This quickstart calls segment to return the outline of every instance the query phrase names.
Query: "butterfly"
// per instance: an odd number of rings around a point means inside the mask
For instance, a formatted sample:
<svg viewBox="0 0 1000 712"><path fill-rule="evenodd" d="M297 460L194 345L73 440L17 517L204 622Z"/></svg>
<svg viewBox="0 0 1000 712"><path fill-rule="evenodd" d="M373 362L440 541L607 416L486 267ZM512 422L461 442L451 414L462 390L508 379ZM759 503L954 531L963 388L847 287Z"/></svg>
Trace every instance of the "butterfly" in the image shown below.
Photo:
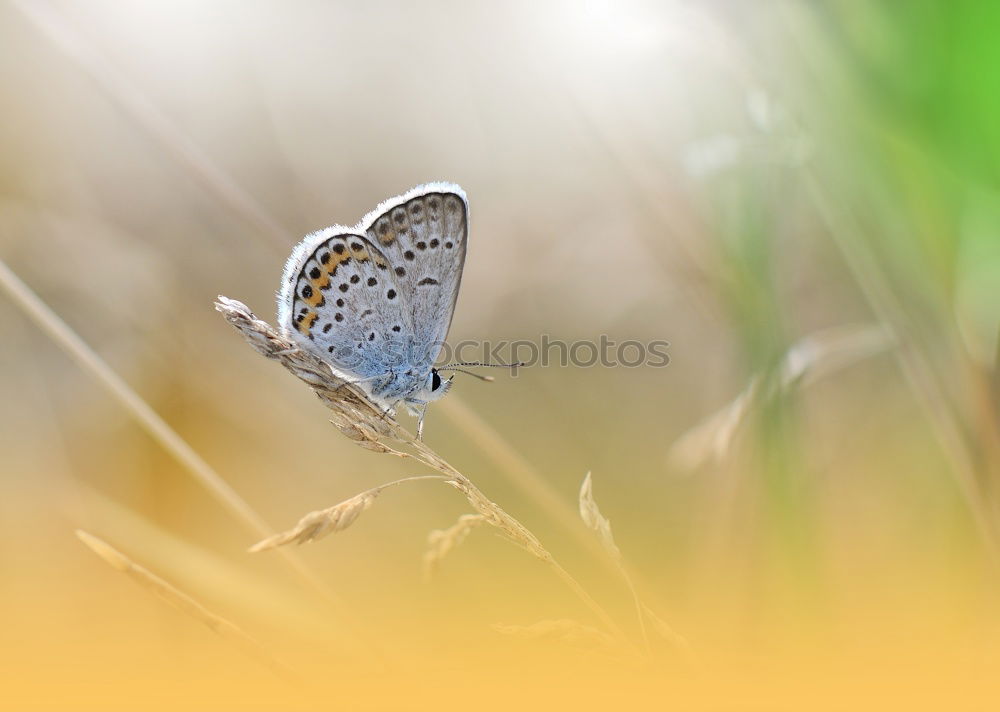
<svg viewBox="0 0 1000 712"><path fill-rule="evenodd" d="M330 365L337 374L360 386L372 400L392 416L401 401L414 416L419 415L417 431L421 438L427 404L442 397L451 387L451 378L443 379L435 365L451 323L461 281L466 252L469 209L464 190L452 183L428 183L385 201L352 228L336 225L309 234L295 247L286 264L278 297L278 322L283 331L301 347Z"/></svg>

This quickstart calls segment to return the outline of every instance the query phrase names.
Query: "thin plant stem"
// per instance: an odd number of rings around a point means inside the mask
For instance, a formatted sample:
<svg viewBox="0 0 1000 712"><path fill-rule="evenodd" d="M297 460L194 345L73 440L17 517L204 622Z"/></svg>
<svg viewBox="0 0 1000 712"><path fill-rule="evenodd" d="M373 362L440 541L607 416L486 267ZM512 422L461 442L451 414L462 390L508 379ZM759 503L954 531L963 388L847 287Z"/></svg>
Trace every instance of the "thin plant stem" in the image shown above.
<svg viewBox="0 0 1000 712"><path fill-rule="evenodd" d="M288 678L293 676L290 668L276 660L264 647L235 624L209 610L199 602L173 585L132 560L103 540L78 528L76 535L79 540L113 568L124 573L143 588L149 591L173 607L185 613L211 629L222 638L234 644L250 656L281 677Z"/></svg>
<svg viewBox="0 0 1000 712"><path fill-rule="evenodd" d="M651 651L650 643L645 621L645 615L643 609L643 605L639 597L637 590L631 577L623 565L619 564L619 568L622 576L625 581L633 599L645 651L648 655Z"/></svg>
<svg viewBox="0 0 1000 712"><path fill-rule="evenodd" d="M44 2L17 0L12 5L41 32L53 45L96 82L102 91L156 141L165 148L176 161L188 169L200 183L208 188L237 215L252 224L276 246L284 245L288 238L286 230L269 214L229 175L223 170L188 136L180 129L110 61L103 56L57 9Z"/></svg>
<svg viewBox="0 0 1000 712"><path fill-rule="evenodd" d="M594 555L597 561L603 562L611 570L615 570L605 556L601 544L582 527L574 510L536 470L487 422L457 397L450 395L436 406L444 412L454 425L468 435L477 448L486 455L505 473L508 480L535 501L579 543Z"/></svg>
<svg viewBox="0 0 1000 712"><path fill-rule="evenodd" d="M849 243L846 234L859 234L855 226L844 226L845 217L837 213L824 195L817 178L807 173L806 185L814 205L871 306L884 324L891 330L900 346L895 351L904 375L925 412L941 445L951 461L955 471L955 478L993 562L1000 562L1000 548L996 525L984 500L984 493L971 458L963 442L961 426L957 423L949 402L930 366L913 345L907 343L901 330L901 309L892 292L880 281L872 256L855 243Z"/></svg>
<svg viewBox="0 0 1000 712"><path fill-rule="evenodd" d="M129 412L139 425L157 442L217 500L255 535L262 537L269 536L273 531L249 504L174 430L77 334L0 259L0 289L8 295L16 305L83 369ZM347 606L291 552L283 552L283 557L298 575L323 596L342 606Z"/></svg>
<svg viewBox="0 0 1000 712"><path fill-rule="evenodd" d="M409 443L417 453L417 458L429 466L453 477L460 484L459 488L478 511L486 516L488 521L507 533L511 539L548 564L555 573L613 634L623 641L628 640L623 631L604 609L558 562L554 557L526 527L490 500L474 485L470 479L448 463L422 441L414 440Z"/></svg>
<svg viewBox="0 0 1000 712"><path fill-rule="evenodd" d="M570 574L550 555L547 562L556 574L581 600L615 636L622 640L626 639L624 632L602 607L590 595L574 577Z"/></svg>

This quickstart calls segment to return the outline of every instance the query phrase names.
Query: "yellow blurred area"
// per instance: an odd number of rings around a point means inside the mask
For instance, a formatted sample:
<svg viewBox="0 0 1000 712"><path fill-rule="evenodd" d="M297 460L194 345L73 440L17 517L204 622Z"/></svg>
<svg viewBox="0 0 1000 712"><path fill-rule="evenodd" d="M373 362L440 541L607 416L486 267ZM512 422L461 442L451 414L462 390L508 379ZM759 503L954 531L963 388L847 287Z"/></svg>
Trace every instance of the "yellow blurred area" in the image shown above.
<svg viewBox="0 0 1000 712"><path fill-rule="evenodd" d="M897 16L892 3L605 2L51 2L19 0L0 7L0 262L26 286L0 281L0 710L419 710L424 709L991 710L1000 696L997 557L1000 510L1000 279L992 127L994 65L974 5L919 2ZM362 450L340 434L306 386L250 349L212 307L219 294L243 301L270 323L283 262L301 236L333 223L353 224L383 199L435 179L460 183L470 200L469 254L449 340L670 341L668 367L534 366L485 384L459 374L449 396L428 409L426 442L532 532L621 630L624 643L550 567L481 526L422 580L429 532L449 527L471 507L455 489L427 480L387 489L349 529L295 549L247 554L260 536L170 447L52 332L74 334L273 530L385 482L428 471L413 461ZM182 611L90 551L75 533L88 531L219 618ZM578 493L587 471L635 590L578 515ZM636 598L691 646L687 654L636 607ZM66 327L24 306L34 293Z"/></svg>

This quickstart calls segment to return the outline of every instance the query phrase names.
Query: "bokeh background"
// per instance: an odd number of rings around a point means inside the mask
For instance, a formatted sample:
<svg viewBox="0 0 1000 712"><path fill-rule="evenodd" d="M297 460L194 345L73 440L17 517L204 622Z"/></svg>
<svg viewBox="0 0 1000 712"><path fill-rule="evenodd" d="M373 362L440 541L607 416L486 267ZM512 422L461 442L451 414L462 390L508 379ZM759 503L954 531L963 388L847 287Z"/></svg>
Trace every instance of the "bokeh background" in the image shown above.
<svg viewBox="0 0 1000 712"><path fill-rule="evenodd" d="M1000 534L1000 234L1000 6L983 1L549 2L18 2L0 6L0 284L0 625L0 707L7 709L417 709L632 705L716 709L989 709L998 688L997 541ZM475 530L425 583L420 570L429 531L449 526L469 505L452 489L423 481L389 490L348 530L291 553L246 554L258 535L161 439L153 437L79 347L65 348L72 332L267 523L277 529L379 483L421 471L404 460L360 450L330 426L324 409L299 381L253 352L212 308L217 294L238 298L271 321L282 262L301 235L335 222L352 224L381 200L432 179L459 182L471 197L471 241L451 339L668 339L668 368L532 368L488 385L460 376L451 395L429 409L426 441L528 526L642 648L631 592L575 511L586 472L643 601L691 644L693 661L650 629L651 663L607 647L567 622L562 634L499 633L494 627L568 621L599 630L602 624L545 566L486 530ZM97 536L241 628L296 673L289 684L240 648L108 566L73 535L78 528Z"/></svg>

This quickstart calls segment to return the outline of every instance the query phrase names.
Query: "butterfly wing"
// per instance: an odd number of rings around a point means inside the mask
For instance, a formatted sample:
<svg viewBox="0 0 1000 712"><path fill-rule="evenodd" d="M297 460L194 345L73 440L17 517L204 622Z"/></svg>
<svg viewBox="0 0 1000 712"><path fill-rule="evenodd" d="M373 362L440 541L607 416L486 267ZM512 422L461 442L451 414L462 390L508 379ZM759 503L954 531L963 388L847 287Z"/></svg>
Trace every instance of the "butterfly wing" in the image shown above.
<svg viewBox="0 0 1000 712"><path fill-rule="evenodd" d="M447 335L453 315L463 271L467 241L468 205L464 191L458 185L447 183L430 183L415 188L403 195L383 203L365 218L359 227L388 259L400 290L405 294L404 304L408 305L415 342L431 351L428 370L436 358Z"/></svg>
<svg viewBox="0 0 1000 712"><path fill-rule="evenodd" d="M402 291L385 255L364 236L336 226L310 235L297 247L286 265L279 301L279 324L298 342L330 363L342 373L369 378L393 369L400 355L391 345L412 329L409 316L404 308Z"/></svg>
<svg viewBox="0 0 1000 712"><path fill-rule="evenodd" d="M286 265L278 302L279 325L304 348L317 354L345 376L370 382L366 390L388 406L424 387L448 331L458 294L466 250L468 208L464 192L457 185L432 182L381 204L355 228L334 226L307 236L294 250Z"/></svg>

